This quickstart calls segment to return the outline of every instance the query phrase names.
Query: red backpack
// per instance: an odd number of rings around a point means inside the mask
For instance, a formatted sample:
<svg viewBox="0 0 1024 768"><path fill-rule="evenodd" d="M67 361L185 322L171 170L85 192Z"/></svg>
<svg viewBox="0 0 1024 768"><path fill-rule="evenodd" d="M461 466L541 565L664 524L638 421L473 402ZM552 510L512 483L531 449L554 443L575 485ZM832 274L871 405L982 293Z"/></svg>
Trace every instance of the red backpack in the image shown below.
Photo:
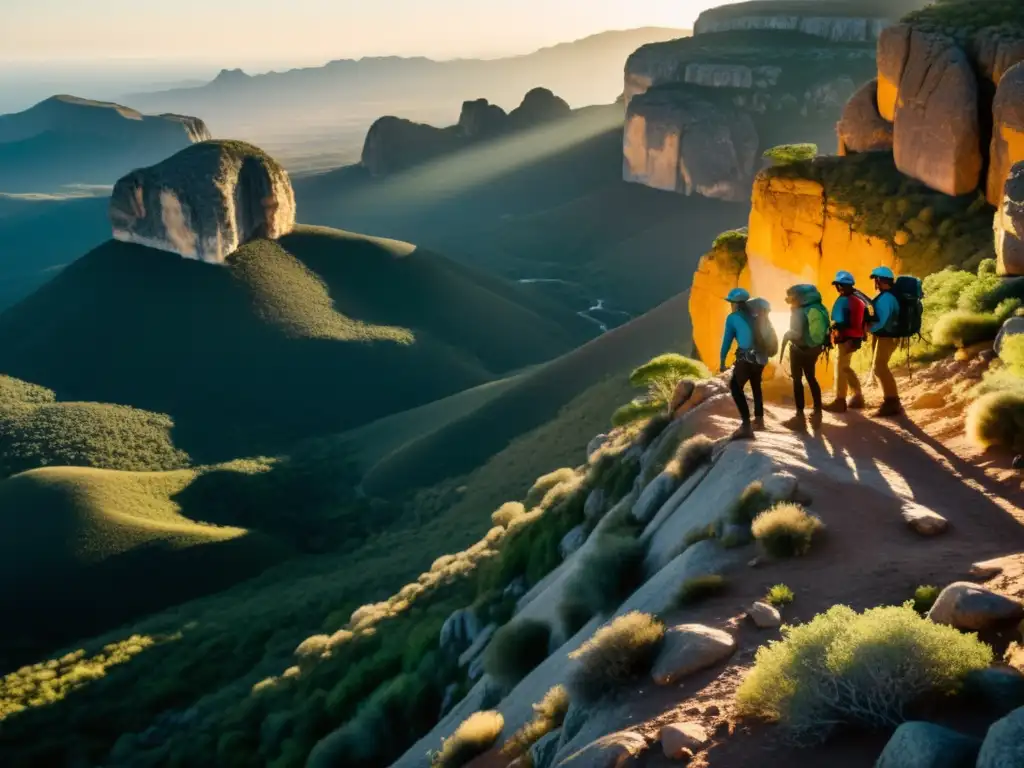
<svg viewBox="0 0 1024 768"><path fill-rule="evenodd" d="M868 307L871 300L858 291L854 291L847 297L849 312L849 326L841 330L841 336L845 339L862 339L866 338L869 319Z"/></svg>

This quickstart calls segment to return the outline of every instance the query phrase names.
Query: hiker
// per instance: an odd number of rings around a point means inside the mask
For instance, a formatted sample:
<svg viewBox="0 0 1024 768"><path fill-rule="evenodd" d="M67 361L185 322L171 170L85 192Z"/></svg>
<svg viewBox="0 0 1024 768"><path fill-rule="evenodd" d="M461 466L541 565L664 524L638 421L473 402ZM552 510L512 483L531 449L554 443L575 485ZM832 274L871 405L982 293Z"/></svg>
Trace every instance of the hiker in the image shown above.
<svg viewBox="0 0 1024 768"><path fill-rule="evenodd" d="M813 408L811 423L816 429L822 422L822 400L821 389L816 377L816 363L825 351L829 339L830 323L828 311L823 305L821 295L815 285L802 284L793 286L787 291L786 300L791 309L791 319L790 330L784 335L783 346L788 343L796 409L796 416L782 423L784 427L798 431L806 431L804 379L806 378L811 393Z"/></svg>
<svg viewBox="0 0 1024 768"><path fill-rule="evenodd" d="M890 268L882 266L876 269L870 274L878 294L873 301L873 321L869 329L874 338L874 345L872 370L883 390L883 403L874 415L876 419L897 416L903 412L896 381L889 367L891 359L899 344L900 303L893 291L896 280L894 273Z"/></svg>
<svg viewBox="0 0 1024 768"><path fill-rule="evenodd" d="M835 379L835 400L824 406L824 410L833 413L845 413L848 408L856 410L863 409L865 405L860 381L852 366L852 357L863 345L870 316L870 300L856 289L854 276L849 271L838 271L832 284L839 296L832 308L832 342L837 350L837 365ZM848 401L847 396L852 390L852 396Z"/></svg>
<svg viewBox="0 0 1024 768"><path fill-rule="evenodd" d="M777 342L768 320L770 308L764 300L752 300L747 290L738 288L731 291L725 299L732 304L732 313L727 317L720 357L720 371L725 372L726 360L734 341L737 345L736 360L733 367L730 389L743 423L732 439L753 439L755 430L765 429L762 390L762 379L764 368L769 358L775 354ZM752 423L744 389L749 381L754 401L754 419Z"/></svg>

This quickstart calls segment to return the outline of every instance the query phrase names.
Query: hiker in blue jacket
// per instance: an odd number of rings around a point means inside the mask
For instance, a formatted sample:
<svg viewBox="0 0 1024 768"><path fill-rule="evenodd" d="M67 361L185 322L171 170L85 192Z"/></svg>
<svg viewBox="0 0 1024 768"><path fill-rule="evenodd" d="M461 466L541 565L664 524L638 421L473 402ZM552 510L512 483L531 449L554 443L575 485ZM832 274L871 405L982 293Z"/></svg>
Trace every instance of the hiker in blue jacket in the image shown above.
<svg viewBox="0 0 1024 768"><path fill-rule="evenodd" d="M874 348L872 369L883 390L884 399L881 408L873 415L877 418L897 416L903 412L896 381L889 367L891 358L898 347L897 326L900 310L899 301L892 292L896 279L892 269L883 266L874 270L871 275L878 293L873 302L873 321L869 329L874 338Z"/></svg>
<svg viewBox="0 0 1024 768"><path fill-rule="evenodd" d="M727 317L720 356L720 371L725 372L726 360L735 341L737 349L730 385L730 389L742 421L741 428L734 434L733 439L753 439L755 430L764 430L764 410L762 392L762 377L766 361L760 361L757 353L753 318L747 304L751 297L746 290L738 288L731 291L726 298L732 305L732 313ZM750 410L744 392L746 383L750 383L754 400L755 418L751 423Z"/></svg>

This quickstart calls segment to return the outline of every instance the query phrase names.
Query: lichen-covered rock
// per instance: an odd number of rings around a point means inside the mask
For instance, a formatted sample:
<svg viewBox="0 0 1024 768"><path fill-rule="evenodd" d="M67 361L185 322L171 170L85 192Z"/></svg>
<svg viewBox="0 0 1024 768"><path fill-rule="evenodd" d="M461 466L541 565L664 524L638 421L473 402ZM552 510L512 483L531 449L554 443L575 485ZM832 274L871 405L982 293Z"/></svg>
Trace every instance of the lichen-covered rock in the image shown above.
<svg viewBox="0 0 1024 768"><path fill-rule="evenodd" d="M981 746L979 740L928 722L907 722L898 727L875 764L876 768L972 768Z"/></svg>
<svg viewBox="0 0 1024 768"><path fill-rule="evenodd" d="M1019 602L981 586L968 582L956 582L944 588L928 613L928 618L937 623L949 625L961 630L978 631L1019 622L1024 616L1024 606Z"/></svg>
<svg viewBox="0 0 1024 768"><path fill-rule="evenodd" d="M508 115L501 107L489 103L487 99L482 98L477 100L465 101L463 104L458 125L463 135L471 139L491 137L500 133L506 126Z"/></svg>
<svg viewBox="0 0 1024 768"><path fill-rule="evenodd" d="M754 170L759 142L757 132L749 115L703 100L684 90L668 88L652 90L632 99L628 108L624 142L624 179L666 191L733 201L745 199Z"/></svg>
<svg viewBox="0 0 1024 768"><path fill-rule="evenodd" d="M879 114L877 103L878 82L876 78L863 85L846 104L840 121L837 126L840 154L866 152L893 151L893 126Z"/></svg>
<svg viewBox="0 0 1024 768"><path fill-rule="evenodd" d="M1005 276L1024 276L1024 161L1017 163L1012 167L1005 183L1002 201L998 206L993 225L994 231L998 274Z"/></svg>
<svg viewBox="0 0 1024 768"><path fill-rule="evenodd" d="M509 114L508 121L512 130L521 130L539 125L568 116L572 110L567 103L547 88L535 88L528 92L519 106Z"/></svg>
<svg viewBox="0 0 1024 768"><path fill-rule="evenodd" d="M978 85L969 57L953 40L941 35L915 29L910 32L906 61L900 82L894 121L894 155L897 168L905 174L921 181L936 190L952 196L966 194L978 188L983 164Z"/></svg>
<svg viewBox="0 0 1024 768"><path fill-rule="evenodd" d="M987 198L992 205L999 206L1002 202L1006 182L1014 165L1024 160L1024 62L1010 68L999 82L993 104L993 122L987 190Z"/></svg>
<svg viewBox="0 0 1024 768"><path fill-rule="evenodd" d="M977 768L1017 768L1024 765L1024 708L1020 708L998 721L989 728L978 756Z"/></svg>
<svg viewBox="0 0 1024 768"><path fill-rule="evenodd" d="M665 686L674 684L689 675L712 666L732 655L736 648L736 641L731 635L724 631L697 624L675 626L666 632L664 642L653 667L652 676L656 684Z"/></svg>
<svg viewBox="0 0 1024 768"><path fill-rule="evenodd" d="M293 189L287 173L278 163L254 146L234 141L207 141L187 148L156 165L131 172L116 183L110 199L109 214L115 238L177 253L182 257L220 264L244 243L257 238L278 238L290 232L295 226L295 203Z"/></svg>

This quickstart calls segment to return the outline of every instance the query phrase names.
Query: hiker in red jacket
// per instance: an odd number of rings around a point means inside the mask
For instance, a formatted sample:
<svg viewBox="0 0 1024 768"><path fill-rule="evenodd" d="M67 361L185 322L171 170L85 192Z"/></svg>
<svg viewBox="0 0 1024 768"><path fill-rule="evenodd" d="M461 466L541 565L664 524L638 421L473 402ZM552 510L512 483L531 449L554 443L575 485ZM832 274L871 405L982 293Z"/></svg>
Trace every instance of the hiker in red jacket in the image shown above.
<svg viewBox="0 0 1024 768"><path fill-rule="evenodd" d="M843 413L849 409L863 409L865 405L860 381L851 364L852 357L861 347L865 339L870 318L869 300L855 288L855 279L849 271L839 271L833 282L839 296L833 307L831 316L833 340L838 352L835 387L835 400L824 406L824 410L833 413ZM852 397L847 401L847 395L852 390Z"/></svg>

